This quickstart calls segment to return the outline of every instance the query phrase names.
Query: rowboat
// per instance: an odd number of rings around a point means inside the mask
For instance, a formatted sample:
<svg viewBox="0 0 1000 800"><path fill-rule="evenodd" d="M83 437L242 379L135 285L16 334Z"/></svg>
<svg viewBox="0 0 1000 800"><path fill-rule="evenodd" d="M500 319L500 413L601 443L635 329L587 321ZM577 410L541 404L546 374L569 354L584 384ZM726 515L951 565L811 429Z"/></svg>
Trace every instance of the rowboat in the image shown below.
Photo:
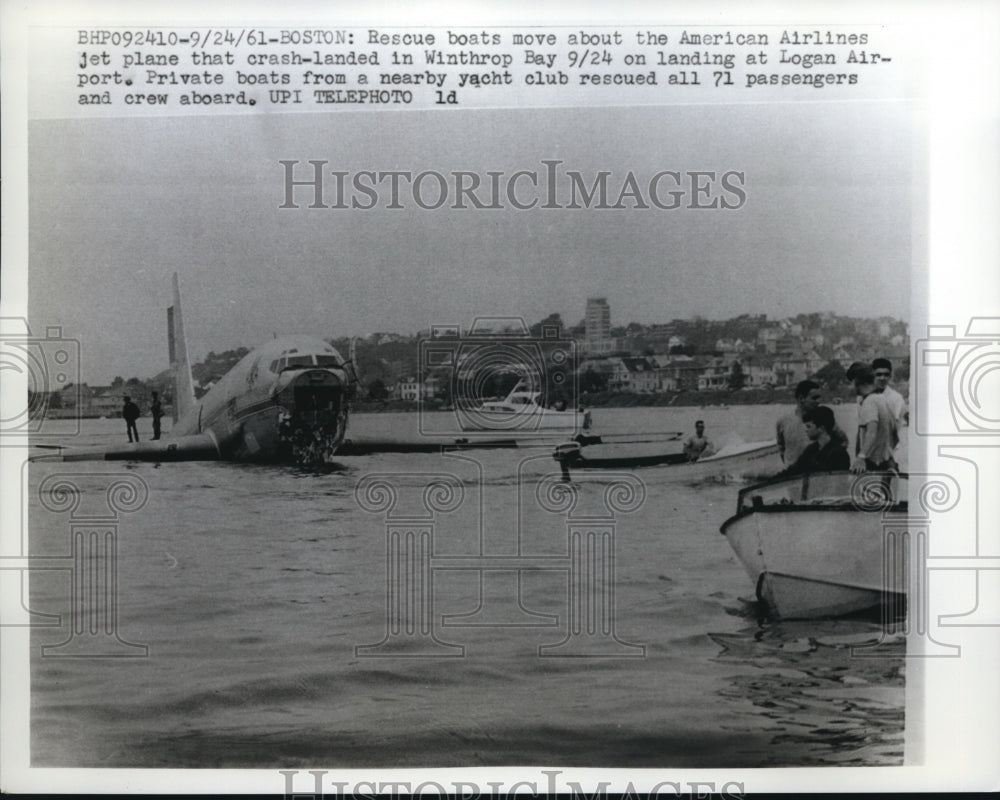
<svg viewBox="0 0 1000 800"><path fill-rule="evenodd" d="M894 522L907 514L906 476L867 473L860 476L841 472L809 474L763 482L739 491L737 512L720 527L753 582L758 600L765 603L773 617L784 619L830 617L880 609L891 618L901 616L905 607L905 537L900 536Z"/></svg>

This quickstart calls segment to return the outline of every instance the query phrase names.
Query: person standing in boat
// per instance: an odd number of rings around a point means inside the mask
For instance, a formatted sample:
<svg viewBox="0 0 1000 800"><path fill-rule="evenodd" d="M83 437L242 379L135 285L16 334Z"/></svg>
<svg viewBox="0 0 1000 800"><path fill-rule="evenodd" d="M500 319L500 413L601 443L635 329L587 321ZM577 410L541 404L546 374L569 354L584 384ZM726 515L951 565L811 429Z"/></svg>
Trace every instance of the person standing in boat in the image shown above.
<svg viewBox="0 0 1000 800"><path fill-rule="evenodd" d="M847 372L859 394L858 428L854 459L851 466L851 471L857 473L869 471L898 471L898 467L892 453L898 441L895 418L884 396L876 392L874 375L871 367L866 364L855 364Z"/></svg>
<svg viewBox="0 0 1000 800"><path fill-rule="evenodd" d="M851 459L844 445L832 435L836 427L833 410L826 406L819 406L803 413L802 418L809 444L795 462L775 477L784 477L811 472L822 472L845 471L851 467Z"/></svg>
<svg viewBox="0 0 1000 800"><path fill-rule="evenodd" d="M822 397L822 392L818 383L811 380L803 380L796 385L795 392L796 407L793 412L779 419L776 426L776 439L782 461L787 467L795 463L810 443L803 420L803 414L819 407ZM846 449L848 444L847 434L834 423L832 437Z"/></svg>
<svg viewBox="0 0 1000 800"><path fill-rule="evenodd" d="M683 445L683 452L690 462L694 462L704 456L709 456L715 453L715 448L711 441L705 436L705 426L704 421L698 420L695 425L695 433L689 436L685 441Z"/></svg>
<svg viewBox="0 0 1000 800"><path fill-rule="evenodd" d="M896 422L897 430L905 424L906 401L901 394L891 387L889 383L892 373L892 364L887 358L875 358L871 365L873 371L876 393L882 395L894 417Z"/></svg>

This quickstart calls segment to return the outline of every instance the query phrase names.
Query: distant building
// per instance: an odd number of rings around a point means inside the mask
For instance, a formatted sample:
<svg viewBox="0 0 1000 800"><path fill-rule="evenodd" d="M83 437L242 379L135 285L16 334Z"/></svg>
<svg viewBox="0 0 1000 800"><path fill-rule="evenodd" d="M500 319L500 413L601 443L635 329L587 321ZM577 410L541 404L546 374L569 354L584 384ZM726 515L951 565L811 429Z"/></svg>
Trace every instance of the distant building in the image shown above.
<svg viewBox="0 0 1000 800"><path fill-rule="evenodd" d="M679 391L694 390L698 388L699 378L705 366L706 362L702 359L681 355L653 356L661 391Z"/></svg>
<svg viewBox="0 0 1000 800"><path fill-rule="evenodd" d="M749 388L757 388L773 386L776 384L776 378L771 364L761 360L760 362L752 361L741 364L745 377L745 386Z"/></svg>
<svg viewBox="0 0 1000 800"><path fill-rule="evenodd" d="M415 402L432 399L439 396L443 390L443 382L440 377L431 374L422 381L415 377L411 376L402 379L396 383L391 396L404 401Z"/></svg>
<svg viewBox="0 0 1000 800"><path fill-rule="evenodd" d="M702 371L698 378L698 383L697 387L699 391L724 389L728 387L732 371L732 362L722 357L716 357L703 367Z"/></svg>
<svg viewBox="0 0 1000 800"><path fill-rule="evenodd" d="M391 343L401 342L405 338L398 334L389 332L377 332L370 335L369 339L375 346L379 346Z"/></svg>
<svg viewBox="0 0 1000 800"><path fill-rule="evenodd" d="M60 408L74 412L75 416L84 418L89 417L114 417L120 413L123 403L123 395L128 392L128 388L124 386L114 388L107 386L91 387L85 384L66 386L60 393Z"/></svg>
<svg viewBox="0 0 1000 800"><path fill-rule="evenodd" d="M780 326L763 328L758 331L757 340L759 345L763 347L767 353L775 353L777 349L777 342L785 336L785 332Z"/></svg>
<svg viewBox="0 0 1000 800"><path fill-rule="evenodd" d="M586 306L584 323L585 329L584 349L587 354L598 355L610 353L616 349L614 340L611 338L610 311L606 298L588 298Z"/></svg>
<svg viewBox="0 0 1000 800"><path fill-rule="evenodd" d="M810 346L806 345L783 351L775 357L773 368L776 386L793 386L799 382L806 379L824 366L826 362Z"/></svg>
<svg viewBox="0 0 1000 800"><path fill-rule="evenodd" d="M834 348L831 360L836 361L846 370L855 360L853 356L845 347L838 346Z"/></svg>
<svg viewBox="0 0 1000 800"><path fill-rule="evenodd" d="M659 385L656 370L648 359L641 357L627 357L617 359L616 369L611 377L619 390L641 393L652 393L658 391Z"/></svg>
<svg viewBox="0 0 1000 800"><path fill-rule="evenodd" d="M410 376L400 380L396 385L396 392L399 400L415 402L421 399L422 391L422 383L414 377Z"/></svg>

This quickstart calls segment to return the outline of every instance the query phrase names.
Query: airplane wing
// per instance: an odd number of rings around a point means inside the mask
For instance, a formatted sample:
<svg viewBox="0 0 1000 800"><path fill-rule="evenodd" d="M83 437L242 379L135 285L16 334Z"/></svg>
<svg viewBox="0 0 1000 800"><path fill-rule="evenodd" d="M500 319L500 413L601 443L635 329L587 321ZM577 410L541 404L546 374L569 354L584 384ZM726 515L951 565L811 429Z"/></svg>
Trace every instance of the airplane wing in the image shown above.
<svg viewBox="0 0 1000 800"><path fill-rule="evenodd" d="M516 448L520 445L516 439L498 439L484 440L438 436L409 441L399 439L358 437L345 440L336 452L336 456L353 456L386 453L435 453L454 450L478 449Z"/></svg>
<svg viewBox="0 0 1000 800"><path fill-rule="evenodd" d="M353 437L345 440L337 451L337 456L352 456L385 453L435 453L458 450L551 447L567 442L568 438L565 434L553 433L541 436L535 435L507 438L454 437L445 435L428 435L409 440L383 437ZM656 432L649 434L589 434L579 434L570 440L582 446L601 444L640 444L670 442L683 436L682 432Z"/></svg>
<svg viewBox="0 0 1000 800"><path fill-rule="evenodd" d="M106 460L151 461L159 462L170 461L216 460L221 457L215 440L209 433L201 433L171 439L106 446L80 447L49 445L35 445L50 451L29 457L29 461L49 461L60 462Z"/></svg>

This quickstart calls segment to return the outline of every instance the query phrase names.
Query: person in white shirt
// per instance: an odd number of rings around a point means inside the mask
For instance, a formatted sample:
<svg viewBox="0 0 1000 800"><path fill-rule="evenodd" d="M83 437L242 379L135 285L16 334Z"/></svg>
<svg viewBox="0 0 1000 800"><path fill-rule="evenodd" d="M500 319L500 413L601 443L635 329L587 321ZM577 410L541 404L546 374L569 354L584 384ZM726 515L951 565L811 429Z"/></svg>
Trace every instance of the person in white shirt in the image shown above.
<svg viewBox="0 0 1000 800"><path fill-rule="evenodd" d="M858 427L854 459L851 466L851 471L857 473L869 471L894 471L898 469L892 452L898 440L896 432L896 421L884 397L875 391L875 381L872 369L866 364L854 365L848 373L859 396Z"/></svg>
<svg viewBox="0 0 1000 800"><path fill-rule="evenodd" d="M884 397L895 419L898 429L904 425L906 408L906 402L902 395L888 384L892 374L892 364L887 358L875 358L871 365L873 372L876 392Z"/></svg>

